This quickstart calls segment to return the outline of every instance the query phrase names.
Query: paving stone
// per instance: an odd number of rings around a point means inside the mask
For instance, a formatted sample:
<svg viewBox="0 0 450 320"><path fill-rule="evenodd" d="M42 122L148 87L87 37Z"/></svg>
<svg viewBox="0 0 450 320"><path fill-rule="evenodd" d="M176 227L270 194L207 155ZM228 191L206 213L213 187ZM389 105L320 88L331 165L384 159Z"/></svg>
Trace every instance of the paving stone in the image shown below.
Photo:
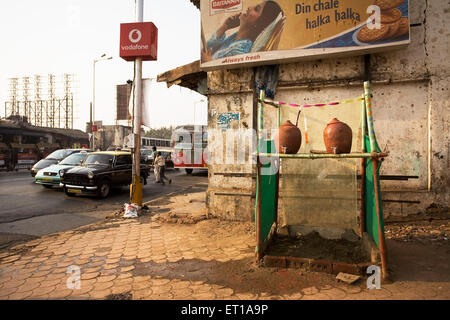
<svg viewBox="0 0 450 320"><path fill-rule="evenodd" d="M39 278L47 275L51 273L51 270L46 270L42 271L38 271L32 274L32 278Z"/></svg>
<svg viewBox="0 0 450 320"><path fill-rule="evenodd" d="M99 299L104 299L109 295L110 295L112 291L108 288L109 289L101 290L94 290L89 293L89 297L92 299L101 300Z"/></svg>
<svg viewBox="0 0 450 320"><path fill-rule="evenodd" d="M10 276L3 276L1 277L0 278L0 284L2 284L13 280L14 279Z"/></svg>
<svg viewBox="0 0 450 320"><path fill-rule="evenodd" d="M153 286L162 286L169 285L170 281L169 279L161 279L155 278L151 280L153 281L152 282Z"/></svg>
<svg viewBox="0 0 450 320"><path fill-rule="evenodd" d="M191 289L187 288L184 288L180 289L173 289L170 291L173 295L174 299L181 300L186 298L190 296L192 296L193 292Z"/></svg>
<svg viewBox="0 0 450 320"><path fill-rule="evenodd" d="M113 285L113 281L108 281L110 282L105 282L101 283L97 282L94 286L94 291L102 291L111 288Z"/></svg>
<svg viewBox="0 0 450 320"><path fill-rule="evenodd" d="M236 293L235 296L237 299L242 300L253 300L257 299L258 295L253 293Z"/></svg>
<svg viewBox="0 0 450 320"><path fill-rule="evenodd" d="M130 273L120 273L122 274L118 275L117 279L119 280L123 279L127 279L132 277L132 274Z"/></svg>
<svg viewBox="0 0 450 320"><path fill-rule="evenodd" d="M23 300L31 296L32 295L32 291L27 291L18 293L17 292L10 295L8 297L9 300Z"/></svg>
<svg viewBox="0 0 450 320"><path fill-rule="evenodd" d="M62 284L63 282L65 286L65 282L61 279L52 279L48 280L47 278L40 283L40 287L56 287Z"/></svg>
<svg viewBox="0 0 450 320"><path fill-rule="evenodd" d="M162 294L169 293L171 290L171 286L169 285L166 285L162 286L152 286L151 288L153 292L153 294Z"/></svg>
<svg viewBox="0 0 450 320"><path fill-rule="evenodd" d="M310 295L304 295L302 299L300 300L330 300L330 296L324 293L320 292L321 293L318 293Z"/></svg>
<svg viewBox="0 0 450 320"><path fill-rule="evenodd" d="M23 289L22 290L23 286L19 286L19 287L2 288L0 292L0 300L3 299L1 298L7 299L9 295L11 295L17 292L20 293L32 290L35 288L31 289L25 290L27 289Z"/></svg>
<svg viewBox="0 0 450 320"><path fill-rule="evenodd" d="M6 289L13 288L17 288L23 285L27 281L23 280L19 280L13 279L13 280L3 283L3 286L1 288L2 291Z"/></svg>
<svg viewBox="0 0 450 320"><path fill-rule="evenodd" d="M137 289L132 291L132 293L133 299L140 300L149 300L153 294L153 293L152 289L148 288L144 288L146 289Z"/></svg>
<svg viewBox="0 0 450 320"><path fill-rule="evenodd" d="M347 296L347 293L343 290L336 288L332 288L324 291L320 290L320 292L325 293L330 297L330 299L338 300L343 299Z"/></svg>
<svg viewBox="0 0 450 320"><path fill-rule="evenodd" d="M370 294L373 298L374 299L385 299L392 298L393 295L392 292L387 289L383 287L379 288L381 289L374 289L368 290L370 289L365 290L365 292ZM423 290L420 290L420 296L423 297Z"/></svg>
<svg viewBox="0 0 450 320"><path fill-rule="evenodd" d="M107 265L114 264L118 264L120 260L120 258L111 258L108 256L109 257L105 260L105 264Z"/></svg>
<svg viewBox="0 0 450 320"><path fill-rule="evenodd" d="M40 283L46 280L46 276L45 275L43 276L35 277L31 277L27 279L26 278L26 283Z"/></svg>
<svg viewBox="0 0 450 320"><path fill-rule="evenodd" d="M361 292L362 291L361 287L357 286L343 285L344 286L339 286L338 288L343 290L348 294L356 294Z"/></svg>
<svg viewBox="0 0 450 320"><path fill-rule="evenodd" d="M113 285L115 286L111 287L111 293L114 294L118 294L128 292L133 290L131 289L133 289L131 284L126 284L124 285L119 286Z"/></svg>
<svg viewBox="0 0 450 320"><path fill-rule="evenodd" d="M52 269L51 273L54 274L58 274L65 273L63 274L67 273L67 267L54 267L56 268Z"/></svg>
<svg viewBox="0 0 450 320"><path fill-rule="evenodd" d="M117 286L132 285L133 283L133 278L127 278L125 279L118 279L114 280L113 285L113 287Z"/></svg>
<svg viewBox="0 0 450 320"><path fill-rule="evenodd" d="M20 255L12 255L14 256L9 256L5 258L2 259L2 263L9 263L19 260L21 258Z"/></svg>
<svg viewBox="0 0 450 320"><path fill-rule="evenodd" d="M117 264L106 264L103 266L103 270L117 269L120 266Z"/></svg>
<svg viewBox="0 0 450 320"><path fill-rule="evenodd" d="M315 287L314 286L312 287L306 288L302 290L302 294L305 295L314 295L319 293L319 290Z"/></svg>
<svg viewBox="0 0 450 320"><path fill-rule="evenodd" d="M114 275L102 276L104 275L101 276L97 278L96 277L97 283L101 283L113 281L118 276Z"/></svg>
<svg viewBox="0 0 450 320"><path fill-rule="evenodd" d="M39 271L50 271L50 272L56 267L53 265L44 264L46 265L41 265L38 270Z"/></svg>
<svg viewBox="0 0 450 320"><path fill-rule="evenodd" d="M24 265L28 263L29 261L30 260L20 259L18 260L13 262L12 266L19 266L19 267Z"/></svg>
<svg viewBox="0 0 450 320"><path fill-rule="evenodd" d="M32 291L36 289L40 286L40 283L38 282L28 283L30 282L24 282L26 283L17 288L11 289L14 291L10 293L16 292L19 293L28 291Z"/></svg>
<svg viewBox="0 0 450 320"><path fill-rule="evenodd" d="M90 263L90 259L86 258L80 259L82 258L78 258L78 259L74 261L74 264L80 266L85 265L89 263Z"/></svg>
<svg viewBox="0 0 450 320"><path fill-rule="evenodd" d="M216 294L215 293L211 291L206 291L208 292L195 293L191 295L192 298L198 300L212 300L216 298Z"/></svg>
<svg viewBox="0 0 450 320"><path fill-rule="evenodd" d="M39 296L49 294L54 291L55 291L55 287L49 286L47 287L40 287L33 290L32 295L33 296Z"/></svg>
<svg viewBox="0 0 450 320"><path fill-rule="evenodd" d="M122 267L120 270L121 273L131 271L135 269L135 266L132 265L127 267Z"/></svg>
<svg viewBox="0 0 450 320"><path fill-rule="evenodd" d="M216 289L213 288L213 290L216 294L218 296L224 297L228 296L232 296L234 294L234 290L230 288L226 288Z"/></svg>
<svg viewBox="0 0 450 320"><path fill-rule="evenodd" d="M85 272L87 273L82 273L81 276L81 280L87 280L95 278L99 276L100 274L99 272L95 272L89 273Z"/></svg>
<svg viewBox="0 0 450 320"><path fill-rule="evenodd" d="M150 300L171 300L173 299L173 295L170 293L169 292L160 294L156 294L153 292L151 296L147 298Z"/></svg>

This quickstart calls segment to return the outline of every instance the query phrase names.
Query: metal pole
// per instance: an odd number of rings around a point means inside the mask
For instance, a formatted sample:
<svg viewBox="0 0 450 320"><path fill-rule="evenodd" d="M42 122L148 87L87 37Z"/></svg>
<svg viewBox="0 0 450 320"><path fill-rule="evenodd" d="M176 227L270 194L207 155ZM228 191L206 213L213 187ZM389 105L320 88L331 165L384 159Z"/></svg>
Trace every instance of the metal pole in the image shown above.
<svg viewBox="0 0 450 320"><path fill-rule="evenodd" d="M91 129L93 128L93 125L95 121L95 65L96 61L94 58L93 65L93 90L92 109L92 120ZM94 132L95 131L91 130L92 135L92 150L95 151L95 139Z"/></svg>
<svg viewBox="0 0 450 320"><path fill-rule="evenodd" d="M134 134L135 140L134 147L133 170L133 182L131 188L131 202L140 206L142 206L142 185L140 181L140 157L141 135L141 128L142 118L141 120L142 110L141 102L142 94L142 58L135 58L135 100L134 123ZM136 22L143 22L143 0L136 0Z"/></svg>

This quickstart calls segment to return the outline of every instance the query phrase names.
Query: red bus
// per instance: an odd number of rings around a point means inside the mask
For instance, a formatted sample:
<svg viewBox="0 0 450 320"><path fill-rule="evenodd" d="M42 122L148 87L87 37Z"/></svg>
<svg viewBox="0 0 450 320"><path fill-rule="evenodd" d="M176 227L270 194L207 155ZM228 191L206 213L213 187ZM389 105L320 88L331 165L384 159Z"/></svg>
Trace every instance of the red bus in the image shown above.
<svg viewBox="0 0 450 320"><path fill-rule="evenodd" d="M172 137L173 141L173 153L172 158L175 168L184 168L187 174L191 174L194 169L207 170L206 156L208 135L207 137L207 126L201 125L186 125L182 126L178 126L174 129Z"/></svg>

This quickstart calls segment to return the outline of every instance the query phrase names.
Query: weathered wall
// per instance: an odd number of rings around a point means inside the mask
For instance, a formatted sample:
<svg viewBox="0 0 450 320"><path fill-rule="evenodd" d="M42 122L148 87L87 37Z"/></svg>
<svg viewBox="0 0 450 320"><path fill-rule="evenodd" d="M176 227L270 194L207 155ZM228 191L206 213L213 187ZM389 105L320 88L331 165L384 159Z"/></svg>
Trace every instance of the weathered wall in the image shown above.
<svg viewBox="0 0 450 320"><path fill-rule="evenodd" d="M252 128L254 124L253 115L253 93L251 88L252 70L246 69L239 70L208 72L208 102L208 130L217 134L209 134L208 148L214 162L208 164L209 184L207 194L209 214L227 219L238 220L252 220L254 216L254 195L255 183L252 163L241 164L237 163L237 143L228 143L235 140L230 137L217 126L217 115L230 112L239 113L240 120L231 124L231 129L245 129Z"/></svg>
<svg viewBox="0 0 450 320"><path fill-rule="evenodd" d="M449 107L449 82L450 64L447 57L450 49L450 30L446 23L450 18L448 1L410 0L411 44L405 49L370 55L370 70L374 99L373 109L375 130L380 147L390 153L382 165L382 175L402 175L419 177L401 181L382 181L385 217L426 212L429 207L448 207L449 199ZM275 100L291 102L299 104L328 101L360 96L363 91L362 85L366 75L364 71L364 56L339 59L329 59L280 65L280 74L277 93ZM253 219L255 186L254 172L255 166L209 164L209 209L211 214L234 219ZM238 126L242 128L254 128L252 81L253 69L238 70L208 72L209 108L208 129L216 128L217 114L224 112L240 112L242 116ZM272 127L277 118L274 111L265 114L265 127ZM280 219L285 214L280 207ZM221 145L215 145L213 149L218 149Z"/></svg>

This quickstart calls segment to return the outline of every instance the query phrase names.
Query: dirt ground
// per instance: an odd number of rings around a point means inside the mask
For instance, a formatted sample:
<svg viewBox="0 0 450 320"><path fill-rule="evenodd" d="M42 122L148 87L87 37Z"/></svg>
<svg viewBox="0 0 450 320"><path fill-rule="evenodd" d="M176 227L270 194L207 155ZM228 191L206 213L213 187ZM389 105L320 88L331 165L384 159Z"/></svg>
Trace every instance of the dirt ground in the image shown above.
<svg viewBox="0 0 450 320"><path fill-rule="evenodd" d="M344 239L331 240L323 238L316 232L311 232L310 234L298 237L276 236L274 240L267 250L267 254L275 256L288 256L315 259L316 260L323 260L357 264L357 263L370 262L370 258L364 249L361 241L352 242Z"/></svg>
<svg viewBox="0 0 450 320"><path fill-rule="evenodd" d="M450 281L450 220L433 220L431 221L422 221L406 223L401 223L389 224L385 226L385 231L387 242L388 263L395 281L420 281L433 282Z"/></svg>

